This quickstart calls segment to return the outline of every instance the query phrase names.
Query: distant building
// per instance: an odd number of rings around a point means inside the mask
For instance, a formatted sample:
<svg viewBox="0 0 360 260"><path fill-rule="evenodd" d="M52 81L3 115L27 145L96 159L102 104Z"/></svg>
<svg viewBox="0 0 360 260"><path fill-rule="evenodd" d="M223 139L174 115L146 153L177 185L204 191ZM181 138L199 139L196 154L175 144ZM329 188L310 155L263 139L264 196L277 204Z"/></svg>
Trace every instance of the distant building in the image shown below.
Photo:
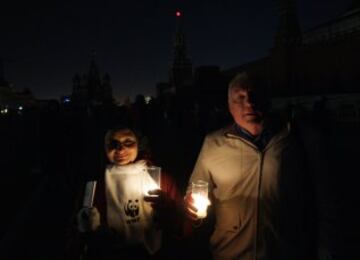
<svg viewBox="0 0 360 260"><path fill-rule="evenodd" d="M93 52L88 73L83 75L81 78L79 74L75 75L73 79L73 86L72 93L70 99L72 105L79 106L97 105L112 104L114 103L110 78L108 74L101 75L95 60L95 52Z"/></svg>
<svg viewBox="0 0 360 260"><path fill-rule="evenodd" d="M360 54L357 50L360 45L360 0L355 0L343 13L327 22L315 26L303 32L298 20L295 0L276 0L279 21L273 44L267 56L221 71L217 66L203 66L195 69L192 75L192 65L186 54L184 36L179 18L175 40L174 57L170 71L169 81L157 84L158 97L163 98L175 96L178 106L184 107L193 104L199 105L204 112L214 108L226 107L226 93L227 83L238 73L245 70L253 72L262 77L268 79L268 86L271 92L276 107L285 106L291 103L306 104L307 109L326 96L330 107L338 115L338 119L344 118L341 110L356 117L360 120L360 95L353 95L360 92ZM355 112L348 113L350 106Z"/></svg>
<svg viewBox="0 0 360 260"><path fill-rule="evenodd" d="M296 13L295 0L278 0L279 23L277 32L274 38L274 44L268 56L226 70L222 72L228 82L236 73L246 70L254 72L259 75L269 79L269 88L273 96L273 105L278 109L290 104L297 105L309 110L313 108L316 102L326 99L328 107L335 116L337 121L360 121L360 52L357 51L360 45L360 0L354 0L347 10L338 16L324 23L315 26L306 31L301 31Z"/></svg>
<svg viewBox="0 0 360 260"><path fill-rule="evenodd" d="M360 66L360 53L356 51L360 45L360 1L354 0L350 7L344 13L325 23L316 26L304 32L301 31L296 14L295 0L278 0L279 26L276 34L274 38L274 46L270 49L270 54L266 57L223 71L224 75L229 79L237 73L245 69L254 71L258 74L268 78L273 95L278 97L283 96L295 96L338 93L346 93L359 92L360 88L360 76L358 69Z"/></svg>
<svg viewBox="0 0 360 260"><path fill-rule="evenodd" d="M173 88L171 88L171 86L169 82L158 82L156 86L156 91L157 97L163 96L166 95L171 95L175 93L175 89Z"/></svg>
<svg viewBox="0 0 360 260"><path fill-rule="evenodd" d="M191 61L187 56L186 44L185 39L185 35L183 31L182 18L180 14L177 18L177 25L174 44L174 57L171 68L170 79L170 84L174 87L177 92L182 89L192 85L193 76L192 73L192 65Z"/></svg>
<svg viewBox="0 0 360 260"><path fill-rule="evenodd" d="M189 117L196 117L195 121L199 121L206 122L212 119L208 119L226 107L226 83L225 78L217 65L211 65L201 66L193 69L192 63L188 56L185 40L185 36L182 23L182 17L181 13L177 13L176 18L176 30L174 42L174 56L169 71L170 71L168 81L161 82L157 84L157 96L164 111L165 118L177 121L178 125L185 124Z"/></svg>
<svg viewBox="0 0 360 260"><path fill-rule="evenodd" d="M0 105L1 113L7 113L13 110L23 110L24 108L36 106L36 101L29 89L25 89L20 92L15 91L13 85L5 79L4 72L4 67L3 62L0 58Z"/></svg>
<svg viewBox="0 0 360 260"><path fill-rule="evenodd" d="M182 19L182 15L180 12L176 12L176 31L174 41L174 54L173 59L171 65L169 69L169 78L167 82L162 82L157 85L157 96L181 95L185 92L189 91L193 85L193 77L192 64L189 58L188 59L185 39L185 35L183 29Z"/></svg>

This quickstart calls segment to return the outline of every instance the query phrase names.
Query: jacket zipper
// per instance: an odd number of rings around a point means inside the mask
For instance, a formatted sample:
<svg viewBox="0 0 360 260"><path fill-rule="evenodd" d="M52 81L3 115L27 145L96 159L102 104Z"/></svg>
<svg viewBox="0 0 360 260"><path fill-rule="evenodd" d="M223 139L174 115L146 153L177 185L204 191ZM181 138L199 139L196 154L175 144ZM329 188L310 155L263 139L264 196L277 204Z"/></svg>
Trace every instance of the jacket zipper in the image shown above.
<svg viewBox="0 0 360 260"><path fill-rule="evenodd" d="M259 178L258 188L257 201L257 207L256 226L255 245L255 252L254 259L257 259L257 253L258 241L259 231L260 217L260 213L261 193L262 177L263 159L264 155L264 151L259 151L258 149L258 153L260 157L260 161Z"/></svg>

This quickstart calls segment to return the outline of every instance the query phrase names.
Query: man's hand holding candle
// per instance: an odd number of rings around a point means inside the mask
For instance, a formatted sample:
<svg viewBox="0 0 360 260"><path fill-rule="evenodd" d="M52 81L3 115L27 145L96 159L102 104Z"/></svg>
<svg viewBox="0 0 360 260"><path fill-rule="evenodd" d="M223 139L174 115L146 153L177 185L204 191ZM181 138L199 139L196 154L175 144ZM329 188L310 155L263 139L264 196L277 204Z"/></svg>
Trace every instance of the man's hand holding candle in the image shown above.
<svg viewBox="0 0 360 260"><path fill-rule="evenodd" d="M188 218L196 222L206 217L207 213L207 208L210 204L210 200L206 197L202 197L198 194L194 194L190 193L186 195L185 200L185 211Z"/></svg>

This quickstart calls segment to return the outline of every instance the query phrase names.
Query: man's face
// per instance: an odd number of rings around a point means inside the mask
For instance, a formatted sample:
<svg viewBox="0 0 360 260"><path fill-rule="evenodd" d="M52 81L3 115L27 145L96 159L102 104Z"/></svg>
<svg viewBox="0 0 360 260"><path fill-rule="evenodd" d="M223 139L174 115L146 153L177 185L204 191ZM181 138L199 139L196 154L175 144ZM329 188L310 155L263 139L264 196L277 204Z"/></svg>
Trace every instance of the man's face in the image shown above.
<svg viewBox="0 0 360 260"><path fill-rule="evenodd" d="M235 87L230 90L228 103L230 112L235 122L239 125L245 128L251 124L258 124L262 121L263 117L263 112L258 105L259 99L258 94L251 90L246 90L239 87Z"/></svg>
<svg viewBox="0 0 360 260"><path fill-rule="evenodd" d="M137 139L134 133L130 130L125 129L115 132L107 145L106 150L107 157L110 162L114 164L119 166L126 165L130 163L134 162L138 154L138 148Z"/></svg>

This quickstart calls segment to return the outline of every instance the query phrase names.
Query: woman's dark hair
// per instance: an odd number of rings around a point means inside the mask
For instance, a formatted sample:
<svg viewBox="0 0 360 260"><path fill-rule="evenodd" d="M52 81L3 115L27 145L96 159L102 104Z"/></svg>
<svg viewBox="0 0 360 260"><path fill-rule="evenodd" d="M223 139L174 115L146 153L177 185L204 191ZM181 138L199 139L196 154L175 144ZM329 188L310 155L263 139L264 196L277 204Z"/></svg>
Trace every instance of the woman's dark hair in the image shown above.
<svg viewBox="0 0 360 260"><path fill-rule="evenodd" d="M127 130L131 131L135 136L137 140L138 151L138 155L136 159L137 160L142 159L149 160L150 158L150 151L148 145L148 141L147 137L143 135L140 131L130 126L126 125L117 125L107 130L104 140L105 149L106 150L109 145L113 136L115 133L120 131Z"/></svg>

